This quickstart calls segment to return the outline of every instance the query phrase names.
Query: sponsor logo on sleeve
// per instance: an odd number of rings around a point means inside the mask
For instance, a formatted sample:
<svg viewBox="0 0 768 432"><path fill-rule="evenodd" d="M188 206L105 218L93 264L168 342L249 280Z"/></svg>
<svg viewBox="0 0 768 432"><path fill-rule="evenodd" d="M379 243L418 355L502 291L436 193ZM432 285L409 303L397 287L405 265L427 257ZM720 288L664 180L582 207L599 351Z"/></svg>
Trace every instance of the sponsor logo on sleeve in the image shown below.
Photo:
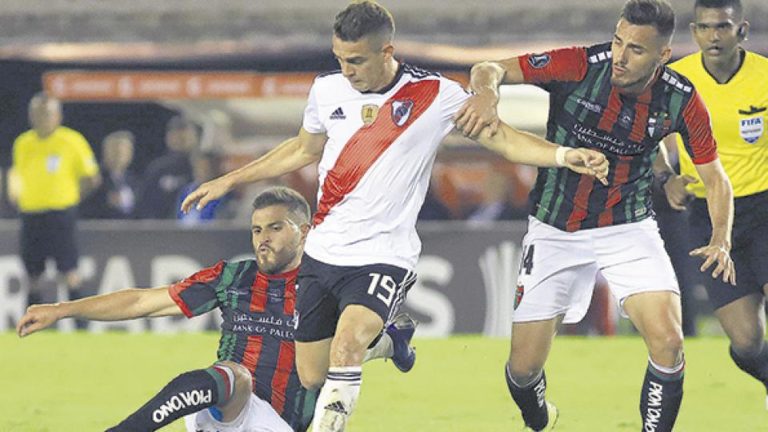
<svg viewBox="0 0 768 432"><path fill-rule="evenodd" d="M531 67L538 69L544 68L549 64L551 60L551 56L545 53L543 54L533 54L528 56L528 62Z"/></svg>

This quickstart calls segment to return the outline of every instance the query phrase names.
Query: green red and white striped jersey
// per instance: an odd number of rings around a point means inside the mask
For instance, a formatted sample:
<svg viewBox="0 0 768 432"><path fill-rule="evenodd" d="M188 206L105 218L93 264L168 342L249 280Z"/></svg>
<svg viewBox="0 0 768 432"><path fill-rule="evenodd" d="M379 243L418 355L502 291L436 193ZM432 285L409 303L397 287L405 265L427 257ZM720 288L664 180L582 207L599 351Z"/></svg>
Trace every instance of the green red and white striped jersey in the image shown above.
<svg viewBox="0 0 768 432"><path fill-rule="evenodd" d="M170 287L170 295L187 317L197 316L216 309L220 310L223 320L221 327L222 334L217 355L219 361L234 361L244 366L252 373L255 395L271 404L277 413L296 431L305 431L311 421L317 394L301 387L295 364L294 329L294 310L296 299L296 281L298 269L282 274L270 275L259 272L255 259L236 262L219 261L216 265L202 270Z"/></svg>
<svg viewBox="0 0 768 432"><path fill-rule="evenodd" d="M526 82L540 86L551 94L546 139L564 146L595 149L605 154L610 163L609 185L605 186L591 177L562 168L541 168L530 197L533 206L531 214L539 220L562 230L571 231L639 221L652 215L651 188L653 178L652 165L657 153L660 140L671 133L679 133L694 163L704 164L717 159L716 145L711 132L709 114L694 87L685 77L666 67L660 68L652 83L639 95L623 94L610 83L612 64L611 43L593 46L560 49L540 54L527 54L518 58Z"/></svg>

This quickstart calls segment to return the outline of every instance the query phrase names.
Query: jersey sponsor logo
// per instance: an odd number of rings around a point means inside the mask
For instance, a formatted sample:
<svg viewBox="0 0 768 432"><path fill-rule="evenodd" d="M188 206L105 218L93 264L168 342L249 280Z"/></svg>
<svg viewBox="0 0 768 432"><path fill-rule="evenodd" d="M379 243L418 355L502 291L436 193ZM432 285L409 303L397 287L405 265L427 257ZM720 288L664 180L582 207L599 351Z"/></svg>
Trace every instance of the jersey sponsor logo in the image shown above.
<svg viewBox="0 0 768 432"><path fill-rule="evenodd" d="M516 288L515 296L514 301L513 310L516 310L520 304L524 294L524 285L520 284L518 284Z"/></svg>
<svg viewBox="0 0 768 432"><path fill-rule="evenodd" d="M543 68L549 64L551 60L550 54L543 53L545 54L533 54L528 56L528 62L530 66L536 69L539 69Z"/></svg>
<svg viewBox="0 0 768 432"><path fill-rule="evenodd" d="M337 109L332 112L330 116L330 120L342 120L346 119L346 115L341 107L338 107Z"/></svg>
<svg viewBox="0 0 768 432"><path fill-rule="evenodd" d="M186 392L181 392L173 396L165 402L157 409L152 413L152 418L155 423L160 423L173 413L185 408L190 407L199 406L205 404L210 404L212 401L212 394L211 390L204 391L202 390L194 390Z"/></svg>
<svg viewBox="0 0 768 432"><path fill-rule="evenodd" d="M369 125L373 123L377 117L379 110L379 106L372 104L364 104L361 110L361 115L364 125Z"/></svg>
<svg viewBox="0 0 768 432"><path fill-rule="evenodd" d="M408 120L410 116L414 103L411 99L407 99L405 100L396 100L392 102L392 119L395 124L399 127L403 127Z"/></svg>
<svg viewBox="0 0 768 432"><path fill-rule="evenodd" d="M642 154L645 146L641 143L625 142L610 134L590 128L590 127L576 123L572 126L572 132L576 139L586 147L598 148L622 156L627 156Z"/></svg>
<svg viewBox="0 0 768 432"><path fill-rule="evenodd" d="M602 112L602 106L598 104L585 99L579 98L581 97L576 97L576 103L580 105L589 111L599 114Z"/></svg>
<svg viewBox="0 0 768 432"><path fill-rule="evenodd" d="M764 133L764 118L761 116L742 119L740 119L740 135L747 143L752 144L756 143Z"/></svg>

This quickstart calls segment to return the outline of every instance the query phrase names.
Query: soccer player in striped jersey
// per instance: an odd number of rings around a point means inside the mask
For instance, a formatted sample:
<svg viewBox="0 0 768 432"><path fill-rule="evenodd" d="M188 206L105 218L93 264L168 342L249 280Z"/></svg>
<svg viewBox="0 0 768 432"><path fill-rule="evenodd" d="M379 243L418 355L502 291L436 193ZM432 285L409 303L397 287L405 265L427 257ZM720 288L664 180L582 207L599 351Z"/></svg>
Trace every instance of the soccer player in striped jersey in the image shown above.
<svg viewBox="0 0 768 432"><path fill-rule="evenodd" d="M719 160L706 109L695 87L683 76L665 66L671 55L670 45L675 19L671 6L665 0L630 0L624 6L611 43L563 49L475 65L470 82L477 94L461 112L456 123L469 135L488 124L493 126L497 120L498 84L535 83L550 93L550 107L546 138L564 146L582 146L601 150L612 163L609 185L601 185L588 177L557 168L540 169L536 184L530 196L533 206L524 243L513 316L512 344L505 375L509 390L530 430L549 430L556 420L556 409L545 399L546 381L543 368L560 322L575 322L583 318L589 304L598 270L604 275L623 310L643 336L650 356L641 394L640 408L644 431L671 431L681 404L684 365L679 288L652 214L650 197L654 163L662 137L678 132L705 186L713 229L709 244L694 252L706 259L704 267L716 264L713 274L733 283L733 264L729 257L733 204L731 187Z"/></svg>
<svg viewBox="0 0 768 432"><path fill-rule="evenodd" d="M768 58L746 50L741 45L748 35L749 23L745 20L741 0L695 0L695 21L691 26L693 38L701 50L671 64L670 68L684 74L695 86L712 114L712 127L724 169L733 184L735 208L732 255L739 278L735 287L715 278L704 282L717 317L730 340L730 355L738 367L759 381L768 389L768 346L765 342L765 297L768 292L768 171L768 134L765 129L768 118ZM670 136L670 146L679 148L681 173L678 177L669 165L662 167L665 188L671 207L681 210L690 206L690 226L697 242L704 243L711 231L707 206L705 184L700 181L693 162L685 153L683 140L675 147L675 136Z"/></svg>
<svg viewBox="0 0 768 432"><path fill-rule="evenodd" d="M319 161L318 207L307 240L298 283L296 353L300 379L307 388L322 388L317 404L315 432L343 431L361 390L361 365L366 347L395 313L415 279L414 269L422 246L414 225L425 196L436 152L441 141L454 127L453 116L469 96L455 81L395 60L393 43L394 22L389 11L373 1L355 1L337 15L332 38L332 50L342 70L318 76L311 88L300 133L250 164L207 183L191 193L181 205L185 211L195 204L200 207L228 192L233 186L279 176ZM482 136L478 141L511 160L538 166L565 166L576 171L604 178L609 168L601 152L561 147L504 125L494 137Z"/></svg>
<svg viewBox="0 0 768 432"><path fill-rule="evenodd" d="M293 339L298 267L310 218L309 206L302 196L290 189L278 187L263 191L253 202L252 239L256 259L236 262L220 262L170 286L147 289L130 289L61 304L32 306L18 324L19 336L25 336L49 326L64 317L76 317L95 320L110 321L149 317L185 315L190 318L217 309L222 313L223 322L217 362L209 368L187 372L178 376L142 407L110 431L144 431L155 430L187 414L198 413L185 419L190 431L270 431L277 432L306 431L312 418L317 394L302 387L295 368ZM414 327L402 318L397 321L406 327L389 326L368 358L391 357L397 367L404 371L413 365L413 352L408 346Z"/></svg>

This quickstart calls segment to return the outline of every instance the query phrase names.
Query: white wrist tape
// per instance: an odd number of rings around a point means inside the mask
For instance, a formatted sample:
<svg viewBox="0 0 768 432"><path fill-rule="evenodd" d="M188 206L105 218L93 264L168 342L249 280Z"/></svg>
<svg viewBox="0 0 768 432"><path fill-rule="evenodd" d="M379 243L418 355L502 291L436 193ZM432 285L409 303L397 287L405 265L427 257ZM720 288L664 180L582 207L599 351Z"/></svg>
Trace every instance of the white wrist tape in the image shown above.
<svg viewBox="0 0 768 432"><path fill-rule="evenodd" d="M566 165L566 154L570 149L569 147L561 146L560 146L556 149L555 158L556 164L558 167L562 167Z"/></svg>

